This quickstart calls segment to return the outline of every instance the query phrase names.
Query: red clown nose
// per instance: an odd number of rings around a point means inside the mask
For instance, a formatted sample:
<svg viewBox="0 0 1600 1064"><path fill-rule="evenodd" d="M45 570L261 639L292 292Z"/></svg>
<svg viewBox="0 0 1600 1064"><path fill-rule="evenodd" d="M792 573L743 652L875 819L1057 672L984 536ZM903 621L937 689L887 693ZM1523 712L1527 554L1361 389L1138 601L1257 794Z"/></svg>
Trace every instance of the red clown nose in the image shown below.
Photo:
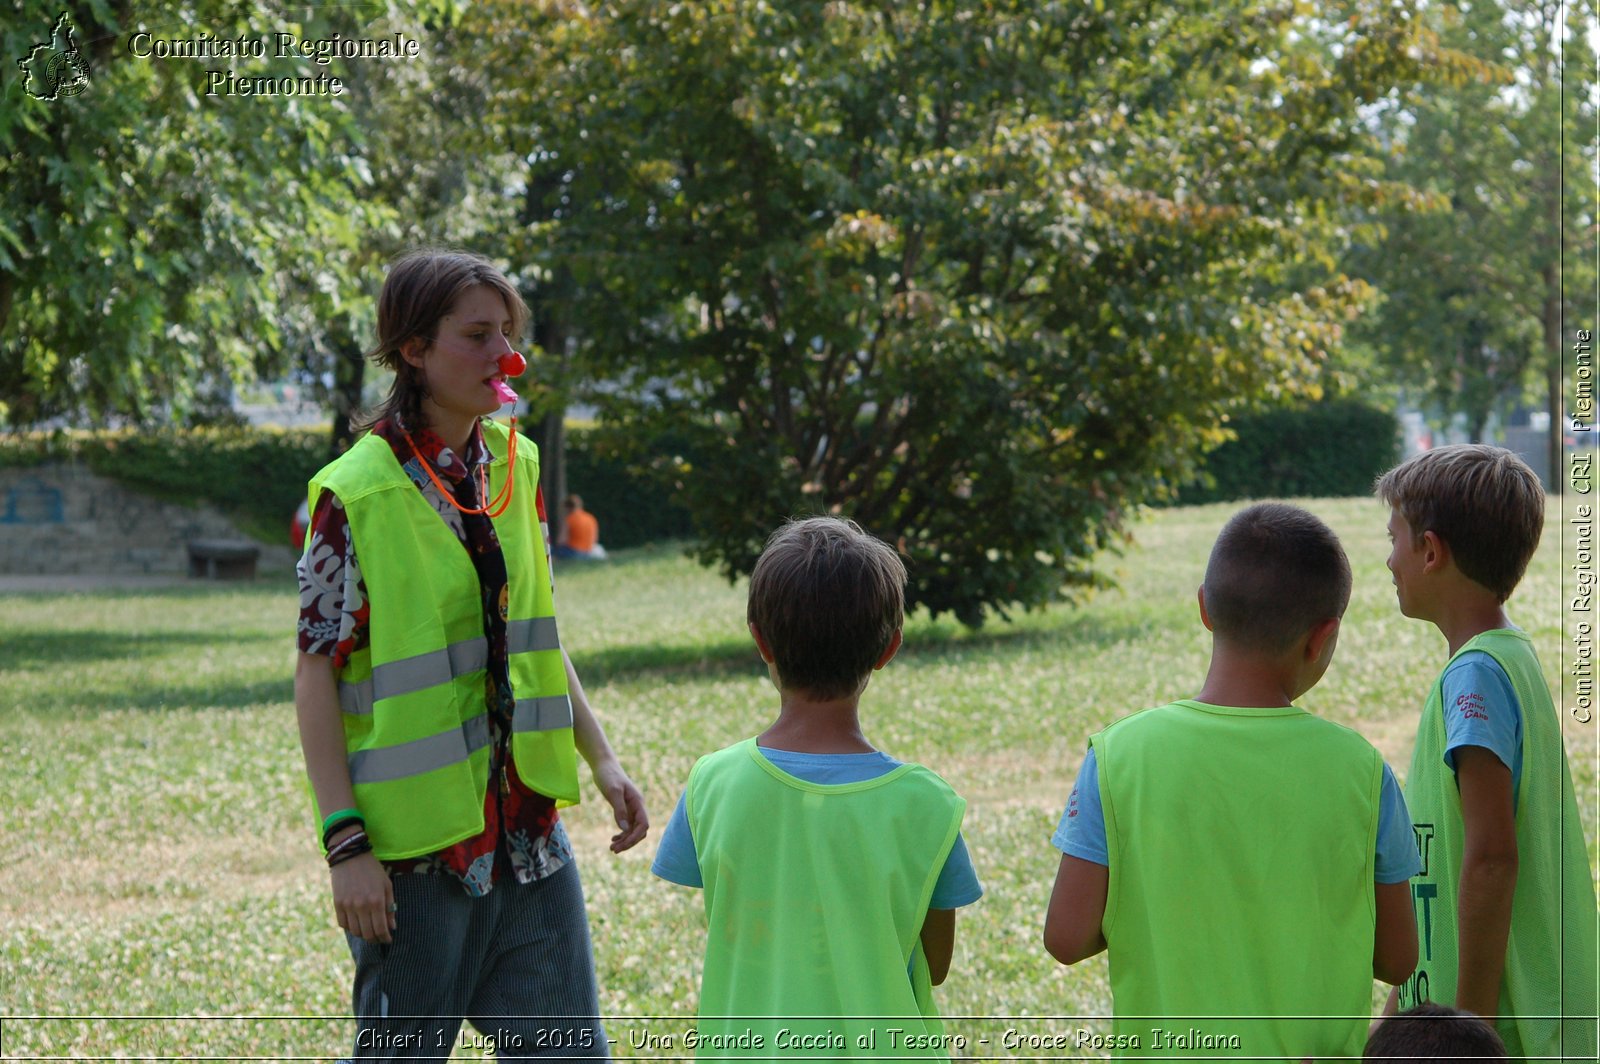
<svg viewBox="0 0 1600 1064"><path fill-rule="evenodd" d="M522 375L527 370L527 362L524 356L520 353L514 351L501 356L498 363L499 369L508 377L516 378Z"/></svg>

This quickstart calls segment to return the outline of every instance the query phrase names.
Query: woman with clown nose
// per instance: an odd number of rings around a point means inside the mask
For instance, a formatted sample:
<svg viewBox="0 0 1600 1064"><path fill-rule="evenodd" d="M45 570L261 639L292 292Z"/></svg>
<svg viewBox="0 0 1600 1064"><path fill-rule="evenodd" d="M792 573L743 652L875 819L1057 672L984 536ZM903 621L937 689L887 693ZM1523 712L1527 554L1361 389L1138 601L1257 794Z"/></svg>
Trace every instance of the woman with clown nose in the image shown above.
<svg viewBox="0 0 1600 1064"><path fill-rule="evenodd" d="M426 249L395 262L379 295L376 361L395 372L394 388L368 421L369 432L310 481L311 521L299 570L301 595L295 692L297 719L337 916L353 955L357 1059L448 1058L465 1018L504 1060L539 1055L607 1057L578 868L557 809L579 801L579 755L615 816L614 853L637 845L649 827L642 796L619 763L559 640L535 445L488 417L517 398L505 382L527 366L512 346L528 310L507 277L481 256Z"/></svg>

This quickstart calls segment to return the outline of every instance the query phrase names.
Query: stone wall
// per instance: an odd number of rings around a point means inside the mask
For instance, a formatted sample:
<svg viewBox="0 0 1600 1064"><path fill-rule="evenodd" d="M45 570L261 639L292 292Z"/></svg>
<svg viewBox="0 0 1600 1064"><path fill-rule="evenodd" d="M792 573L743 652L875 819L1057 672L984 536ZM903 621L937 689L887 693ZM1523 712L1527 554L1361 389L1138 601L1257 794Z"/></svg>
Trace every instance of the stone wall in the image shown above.
<svg viewBox="0 0 1600 1064"><path fill-rule="evenodd" d="M220 513L209 506L190 508L140 495L74 462L19 469L0 468L0 574L185 574L189 566L186 543L199 539L248 540ZM293 569L294 556L286 541L291 514L284 514L284 542L261 545L258 573L286 572Z"/></svg>

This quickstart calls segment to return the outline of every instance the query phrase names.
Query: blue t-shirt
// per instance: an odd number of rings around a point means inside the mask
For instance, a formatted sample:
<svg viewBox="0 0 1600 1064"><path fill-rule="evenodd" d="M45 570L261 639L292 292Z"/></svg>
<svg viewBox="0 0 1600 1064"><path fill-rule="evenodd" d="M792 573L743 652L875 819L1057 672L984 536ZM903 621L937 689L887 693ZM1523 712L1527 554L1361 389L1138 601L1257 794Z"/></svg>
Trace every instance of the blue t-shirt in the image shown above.
<svg viewBox="0 0 1600 1064"><path fill-rule="evenodd" d="M1065 809L1051 843L1065 854L1108 867L1109 857L1095 750L1090 746ZM1404 882L1422 870L1409 815L1401 788L1386 762L1383 768L1375 862L1375 881L1383 885Z"/></svg>
<svg viewBox="0 0 1600 1064"><path fill-rule="evenodd" d="M1443 759L1453 772L1457 770L1455 751L1464 746L1478 746L1490 750L1511 771L1514 806L1522 772L1523 721L1520 705L1509 678L1498 662L1488 652L1473 650L1462 654L1448 665L1442 676L1442 705L1446 736L1446 748Z"/></svg>
<svg viewBox="0 0 1600 1064"><path fill-rule="evenodd" d="M880 751L844 754L814 754L759 747L761 753L779 769L806 782L825 785L845 784L874 779L898 767L902 763ZM681 796L662 835L652 866L652 873L670 882L693 888L704 888L691 830L686 817L685 796ZM962 837L959 833L936 883L929 904L930 909L954 909L976 902L983 893Z"/></svg>

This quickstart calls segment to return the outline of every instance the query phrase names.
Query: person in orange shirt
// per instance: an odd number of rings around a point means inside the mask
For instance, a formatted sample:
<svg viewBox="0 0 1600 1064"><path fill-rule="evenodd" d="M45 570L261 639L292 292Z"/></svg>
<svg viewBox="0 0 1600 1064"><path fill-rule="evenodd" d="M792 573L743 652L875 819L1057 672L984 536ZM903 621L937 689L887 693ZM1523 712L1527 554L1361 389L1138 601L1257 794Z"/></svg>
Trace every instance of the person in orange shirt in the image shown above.
<svg viewBox="0 0 1600 1064"><path fill-rule="evenodd" d="M564 529L561 539L555 550L555 557L600 560L606 557L605 549L598 544L598 520L586 510L580 496L573 494L567 496L563 503Z"/></svg>

